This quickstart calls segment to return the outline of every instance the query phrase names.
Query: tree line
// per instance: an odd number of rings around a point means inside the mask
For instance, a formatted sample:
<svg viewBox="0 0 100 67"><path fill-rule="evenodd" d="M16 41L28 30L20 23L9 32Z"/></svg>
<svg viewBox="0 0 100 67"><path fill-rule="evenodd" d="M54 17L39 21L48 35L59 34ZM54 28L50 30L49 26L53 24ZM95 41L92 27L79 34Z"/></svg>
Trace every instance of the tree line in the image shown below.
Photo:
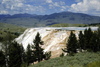
<svg viewBox="0 0 100 67"><path fill-rule="evenodd" d="M75 55L73 54L79 52L77 51L82 52L83 50L86 51L92 52L96 52L100 51L100 26L97 31L92 31L91 28L85 29L84 32L80 31L77 39L75 35L71 30L71 32L69 38L66 45L66 48L62 49L64 51L62 52L67 52L69 56L70 55ZM63 54L62 53L62 55L63 55Z"/></svg>
<svg viewBox="0 0 100 67"><path fill-rule="evenodd" d="M35 44L33 45L28 45L26 51L24 50L23 46L19 44L15 41L12 40L14 40L10 33L9 33L5 36L4 40L5 39L2 43L2 49L0 51L0 67L26 67L30 65L30 63L31 63L35 64L33 63L37 61L39 62L43 60L48 60L51 56L51 52L45 52L44 54L43 48L42 48L39 46L44 44L42 40L41 42L41 38L39 33L38 32L33 42Z"/></svg>

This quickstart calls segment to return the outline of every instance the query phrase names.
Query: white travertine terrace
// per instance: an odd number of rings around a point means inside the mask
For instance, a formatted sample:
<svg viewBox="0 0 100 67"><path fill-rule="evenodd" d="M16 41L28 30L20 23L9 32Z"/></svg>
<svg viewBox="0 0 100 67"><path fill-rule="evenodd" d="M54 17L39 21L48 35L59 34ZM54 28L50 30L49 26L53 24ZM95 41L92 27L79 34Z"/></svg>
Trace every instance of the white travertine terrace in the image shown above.
<svg viewBox="0 0 100 67"><path fill-rule="evenodd" d="M62 50L66 45L68 38L70 34L70 31L74 31L74 32L76 36L77 37L78 37L79 31L82 30L83 32L86 28L90 28L88 27L40 27L36 28L30 28L26 29L24 33L17 38L15 39L18 43L23 45L24 49L26 50L28 44L32 45L33 43L33 41L38 31L40 33L41 39L43 42L44 40L44 45L40 47L44 48L44 52L46 52L51 51L52 53L52 59L54 57L58 57L62 52ZM92 30L97 30L98 27L91 27Z"/></svg>

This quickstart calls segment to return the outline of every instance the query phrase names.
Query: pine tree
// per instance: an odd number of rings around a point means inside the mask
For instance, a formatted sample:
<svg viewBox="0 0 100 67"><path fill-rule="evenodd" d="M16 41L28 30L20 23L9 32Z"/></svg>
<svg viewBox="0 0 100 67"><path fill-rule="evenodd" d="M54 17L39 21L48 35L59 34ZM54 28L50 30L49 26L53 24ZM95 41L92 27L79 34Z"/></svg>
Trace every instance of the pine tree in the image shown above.
<svg viewBox="0 0 100 67"><path fill-rule="evenodd" d="M3 52L3 51L0 50L0 67L5 67L6 65L5 56Z"/></svg>
<svg viewBox="0 0 100 67"><path fill-rule="evenodd" d="M64 57L64 53L63 52L60 56L60 57Z"/></svg>
<svg viewBox="0 0 100 67"><path fill-rule="evenodd" d="M97 43L97 48L98 46L97 50L100 51L100 28L99 26L97 33L97 38L98 36Z"/></svg>
<svg viewBox="0 0 100 67"><path fill-rule="evenodd" d="M47 60L50 59L51 55L51 51L47 52L45 52L44 56L45 54L45 58L43 59Z"/></svg>
<svg viewBox="0 0 100 67"><path fill-rule="evenodd" d="M84 31L84 44L85 42L84 46L84 50L86 50L88 42L87 38L88 40L88 32L87 34L88 30L86 28Z"/></svg>
<svg viewBox="0 0 100 67"><path fill-rule="evenodd" d="M16 42L11 41L15 38L10 34L12 33L8 32L7 35L6 34L3 40L2 48L4 51L5 56L6 60L5 58L6 62L6 67L14 66L11 64L15 62L12 62L15 61L16 61L15 64L16 62L16 66L22 64L24 61L24 51L23 46L19 46L20 45ZM22 61L20 63L19 61L17 65L17 61L18 61L17 58L15 58L11 57L14 56L15 57L15 56L20 58L22 59L18 59ZM16 44L17 46L15 46ZM18 51L17 52L17 50L18 50ZM14 53L14 51L15 51L15 52ZM13 59L14 60L12 60L12 59ZM10 62L11 62L11 63L10 64Z"/></svg>
<svg viewBox="0 0 100 67"><path fill-rule="evenodd" d="M72 55L74 55L72 54L77 52L76 48L77 49L78 48L77 45L78 44L75 34L71 31L68 41L67 45L66 43L66 47L67 48L63 49L63 51L68 53Z"/></svg>
<svg viewBox="0 0 100 67"><path fill-rule="evenodd" d="M88 30L86 28L84 32L85 44L85 49L89 49L91 44L90 45L90 40L93 34L92 30L91 29L90 27Z"/></svg>
<svg viewBox="0 0 100 67"><path fill-rule="evenodd" d="M33 42L34 42L34 45L30 46L29 44L27 47L26 56L28 65L31 63L33 63L37 61L39 62L43 60L43 59L48 60L51 56L51 52L48 52L44 53L42 47L41 49L40 45L43 45L43 41L41 41L41 38L39 33L37 33L37 34Z"/></svg>
<svg viewBox="0 0 100 67"><path fill-rule="evenodd" d="M21 49L20 45L16 42L12 42L9 47L10 47L9 54L9 64L8 62L9 67L21 67L22 61L22 56Z"/></svg>
<svg viewBox="0 0 100 67"><path fill-rule="evenodd" d="M36 36L34 42L33 40L34 44L33 48L34 52L33 50L34 56L38 62L42 61L43 59L44 57L45 59L45 54L44 56L43 49L38 45L43 45L43 41L41 41L41 38L39 32L38 32Z"/></svg>
<svg viewBox="0 0 100 67"><path fill-rule="evenodd" d="M28 65L33 62L35 62L32 60L35 60L31 57L33 57L32 54L32 50L30 45L27 46L26 57L27 65Z"/></svg>
<svg viewBox="0 0 100 67"><path fill-rule="evenodd" d="M97 38L98 40L97 33L94 32L94 33L91 38L90 40L90 44L88 50L90 51L97 52L98 50L97 43L98 45Z"/></svg>
<svg viewBox="0 0 100 67"><path fill-rule="evenodd" d="M82 52L82 49L85 49L84 45L85 46L84 40L85 42L84 37L84 36L82 32L83 31L80 31L79 35L78 46L79 50L80 48L80 52Z"/></svg>
<svg viewBox="0 0 100 67"><path fill-rule="evenodd" d="M22 67L26 67L27 66L26 57L25 51L22 44L21 46L20 44L21 53L21 57L22 63Z"/></svg>
<svg viewBox="0 0 100 67"><path fill-rule="evenodd" d="M10 48L9 47L13 39L14 39L10 32L7 32L7 35L4 36L3 40L2 44L3 42L2 46L2 50L3 48L5 56L6 60L5 58L6 62L6 67L8 67L8 61L9 57L8 59L9 50Z"/></svg>

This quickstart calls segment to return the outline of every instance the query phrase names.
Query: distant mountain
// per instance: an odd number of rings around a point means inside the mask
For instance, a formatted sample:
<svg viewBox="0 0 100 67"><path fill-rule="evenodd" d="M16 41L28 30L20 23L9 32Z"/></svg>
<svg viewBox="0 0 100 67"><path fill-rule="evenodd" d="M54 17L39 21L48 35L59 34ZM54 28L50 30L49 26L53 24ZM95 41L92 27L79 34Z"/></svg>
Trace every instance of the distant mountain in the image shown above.
<svg viewBox="0 0 100 67"><path fill-rule="evenodd" d="M59 13L55 13L48 15L40 15L32 14L34 15L30 14L26 14L28 13L22 14L8 15L0 15L0 22L6 23L13 24L20 26L29 27L47 26L60 23L64 23L79 24L89 24L96 23L100 23L100 17L96 16L92 16L85 14L79 13L65 12L61 12Z"/></svg>
<svg viewBox="0 0 100 67"><path fill-rule="evenodd" d="M35 14L29 14L25 13L23 14L13 14L15 15L4 14L0 15L0 19L5 18L19 18L30 17L38 16Z"/></svg>
<svg viewBox="0 0 100 67"><path fill-rule="evenodd" d="M8 14L1 14L0 17L0 19L8 17L10 17L10 15Z"/></svg>
<svg viewBox="0 0 100 67"><path fill-rule="evenodd" d="M20 18L29 17L33 17L38 15L34 14L32 14L34 15L25 13L23 14L15 14L9 17L12 18Z"/></svg>

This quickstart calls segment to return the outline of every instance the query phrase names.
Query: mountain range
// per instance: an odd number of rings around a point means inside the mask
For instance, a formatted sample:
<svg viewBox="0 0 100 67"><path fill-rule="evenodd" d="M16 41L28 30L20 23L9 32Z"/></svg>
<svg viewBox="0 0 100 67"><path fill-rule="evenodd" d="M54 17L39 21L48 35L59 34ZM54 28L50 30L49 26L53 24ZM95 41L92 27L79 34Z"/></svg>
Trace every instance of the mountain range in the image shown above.
<svg viewBox="0 0 100 67"><path fill-rule="evenodd" d="M12 24L24 27L42 27L49 26L55 24L64 23L79 24L89 24L96 23L100 23L100 17L96 16L93 16L85 14L79 13L65 12L61 12L59 13L55 13L48 15L41 15L31 14L23 13L25 14L20 14L8 15L10 14L4 15L5 14L0 15L0 22L5 23Z"/></svg>

